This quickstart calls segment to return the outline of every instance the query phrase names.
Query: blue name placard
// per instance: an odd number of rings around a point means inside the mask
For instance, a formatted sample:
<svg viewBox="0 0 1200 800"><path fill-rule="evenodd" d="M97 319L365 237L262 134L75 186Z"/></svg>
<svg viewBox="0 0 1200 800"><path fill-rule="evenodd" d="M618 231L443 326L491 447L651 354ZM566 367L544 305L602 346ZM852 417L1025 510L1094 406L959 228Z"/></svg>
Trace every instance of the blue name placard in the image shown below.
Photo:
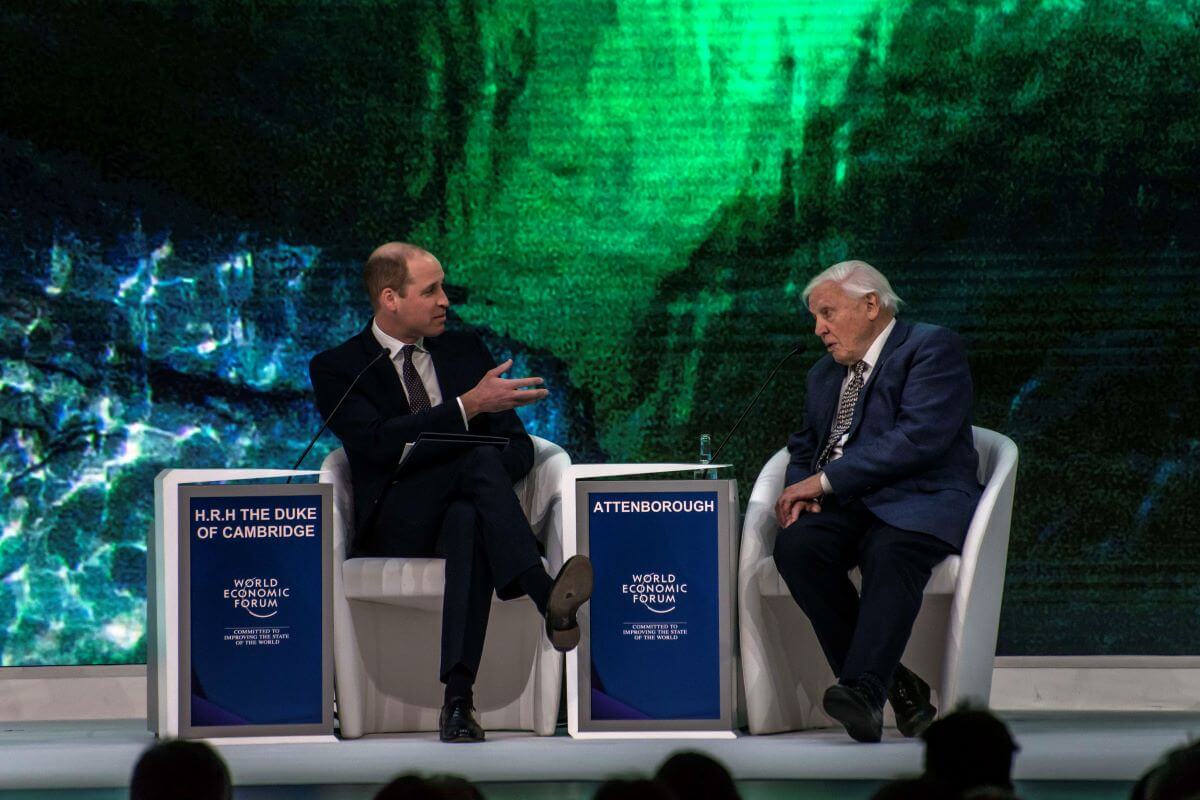
<svg viewBox="0 0 1200 800"><path fill-rule="evenodd" d="M722 580L727 544L722 523L727 507L713 482L671 482L709 490L705 491L602 491L596 483L580 496L583 537L595 571L595 585L590 604L586 649L588 678L579 690L586 693L589 722L598 730L661 723L683 728L719 726L728 713L728 693L724 684L728 666L728 609L722 608L722 596L728 596Z"/></svg>
<svg viewBox="0 0 1200 800"><path fill-rule="evenodd" d="M305 732L328 721L328 635L326 495L319 487L288 487L287 494L274 487L184 488L181 506L187 543L181 592L184 706L184 728L198 733L256 728L256 732Z"/></svg>

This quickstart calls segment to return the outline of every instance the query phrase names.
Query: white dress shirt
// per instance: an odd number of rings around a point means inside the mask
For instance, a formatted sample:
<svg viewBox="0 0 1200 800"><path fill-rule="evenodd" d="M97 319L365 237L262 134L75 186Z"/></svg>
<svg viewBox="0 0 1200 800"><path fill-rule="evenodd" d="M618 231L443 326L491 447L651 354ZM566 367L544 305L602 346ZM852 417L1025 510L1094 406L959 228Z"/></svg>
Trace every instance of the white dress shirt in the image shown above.
<svg viewBox="0 0 1200 800"><path fill-rule="evenodd" d="M870 377L889 336L894 328L896 321L894 317L889 323L877 336L868 349L862 359L865 365L863 373L863 388L860 392L865 389ZM828 461L833 461L843 456L843 449L849 435L848 431L842 435L834 446ZM839 393L839 401L846 388L853 373L852 365L846 368L846 374L842 381ZM820 474L820 480L823 490L828 494L834 493L833 489L823 471ZM827 431L820 443L821 447L831 431ZM835 412L833 424L836 424L837 415Z"/></svg>
<svg viewBox="0 0 1200 800"><path fill-rule="evenodd" d="M443 400L431 354L424 346L424 337L414 342L415 348L412 354L413 365L427 393L431 407L440 405ZM403 355L402 348L409 345L387 334L379 327L377 322L373 320L372 333L381 346L389 351L389 355L410 406L413 400L408 395L408 388L405 384L403 376ZM468 429L468 421L461 398L456 398L464 424L464 429Z"/></svg>

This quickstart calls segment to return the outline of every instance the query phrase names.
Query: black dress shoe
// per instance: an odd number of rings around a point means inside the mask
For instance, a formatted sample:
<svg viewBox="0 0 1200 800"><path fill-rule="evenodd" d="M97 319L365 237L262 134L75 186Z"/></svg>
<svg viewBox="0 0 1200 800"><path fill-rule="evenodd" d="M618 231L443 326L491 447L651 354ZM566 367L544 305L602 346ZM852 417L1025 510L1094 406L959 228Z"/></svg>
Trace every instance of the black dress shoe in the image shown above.
<svg viewBox="0 0 1200 800"><path fill-rule="evenodd" d="M898 730L906 737L917 737L936 719L937 709L930 702L931 690L929 685L917 675L900 664L894 674L892 687L887 695L894 711Z"/></svg>
<svg viewBox="0 0 1200 800"><path fill-rule="evenodd" d="M875 704L865 690L853 685L835 684L825 691L823 702L824 711L844 726L848 734L858 742L880 742L882 735L882 709Z"/></svg>
<svg viewBox="0 0 1200 800"><path fill-rule="evenodd" d="M550 591L545 614L547 636L553 647L563 653L578 646L580 635L577 619L577 611L590 597L593 587L593 568L587 556L577 555L570 558L560 570Z"/></svg>
<svg viewBox="0 0 1200 800"><path fill-rule="evenodd" d="M462 698L450 699L442 708L439 723L439 737L442 742L480 742L485 740L484 732L474 716L474 710L469 700Z"/></svg>

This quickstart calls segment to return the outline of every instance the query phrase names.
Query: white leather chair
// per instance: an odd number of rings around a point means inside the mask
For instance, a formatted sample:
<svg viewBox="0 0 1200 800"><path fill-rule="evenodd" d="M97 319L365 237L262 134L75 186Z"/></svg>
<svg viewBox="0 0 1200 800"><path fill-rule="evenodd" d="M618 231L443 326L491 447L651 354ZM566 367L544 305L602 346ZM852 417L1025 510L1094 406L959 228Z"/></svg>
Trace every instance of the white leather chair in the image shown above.
<svg viewBox="0 0 1200 800"><path fill-rule="evenodd" d="M963 700L985 707L989 699L1008 547L1018 453L1015 443L997 432L974 427L974 442L979 455L978 479L985 487L967 533L961 556L950 556L934 569L902 661L931 684L939 713L946 713ZM739 563L739 617L741 654L749 732L760 734L836 725L822 710L823 692L835 682L809 621L792 598L775 565L772 554L778 529L774 516L774 503L783 489L788 453L782 448L764 466L751 493L743 526ZM884 724L895 725L890 703L886 708Z"/></svg>
<svg viewBox="0 0 1200 800"><path fill-rule="evenodd" d="M333 631L335 691L340 731L343 738L356 738L369 733L437 730L444 686L438 680L444 560L439 558L346 558L354 525L351 480L348 460L342 448L331 453L322 464L323 478L334 484ZM553 735L557 723L563 660L545 639L543 620L528 597L502 602L494 597L475 696L478 719L485 730L506 729L531 730L540 735ZM536 535L544 543L549 572L555 576L563 562L559 485L562 473L571 460L559 446L534 436L535 464L528 476L514 487Z"/></svg>

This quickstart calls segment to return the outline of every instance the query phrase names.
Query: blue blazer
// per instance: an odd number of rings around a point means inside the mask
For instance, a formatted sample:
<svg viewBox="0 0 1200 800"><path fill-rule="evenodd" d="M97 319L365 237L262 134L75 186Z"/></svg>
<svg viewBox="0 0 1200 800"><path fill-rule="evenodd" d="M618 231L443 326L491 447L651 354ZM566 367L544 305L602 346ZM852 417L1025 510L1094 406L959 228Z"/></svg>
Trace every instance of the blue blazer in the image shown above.
<svg viewBox="0 0 1200 800"><path fill-rule="evenodd" d="M860 395L842 457L825 465L824 473L839 500L860 499L881 521L898 528L930 534L960 549L981 492L971 426L973 390L965 349L958 335L946 328L898 319ZM809 370L803 428L789 437L790 460L785 477L788 486L816 473L816 461L832 426L846 369L826 354Z"/></svg>

